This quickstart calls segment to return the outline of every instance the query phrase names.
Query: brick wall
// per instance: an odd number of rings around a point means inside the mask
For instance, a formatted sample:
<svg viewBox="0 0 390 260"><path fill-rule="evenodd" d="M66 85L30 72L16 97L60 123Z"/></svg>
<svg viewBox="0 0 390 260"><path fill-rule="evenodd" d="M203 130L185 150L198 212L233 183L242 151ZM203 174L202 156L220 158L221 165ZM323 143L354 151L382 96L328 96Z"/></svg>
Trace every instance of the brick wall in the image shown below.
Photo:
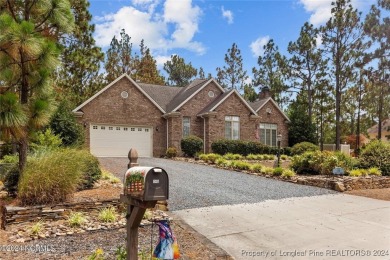
<svg viewBox="0 0 390 260"><path fill-rule="evenodd" d="M257 112L260 117L259 122L264 123L268 123L277 124L278 126L278 130L277 130L282 136L281 146L283 147L287 147L288 145L288 126L286 118L283 115L274 104L270 101L269 100L262 108L262 109ZM267 113L267 108L271 109L271 113Z"/></svg>
<svg viewBox="0 0 390 260"><path fill-rule="evenodd" d="M153 135L153 156L159 157L160 155L165 154L166 148L166 123L164 118L162 118L162 112L144 95L125 77L124 77L94 99L81 109L84 113L83 117L77 119L83 126L86 122L85 132L86 130L86 144L89 148L89 127L91 123L99 124L103 124L143 126L147 126L152 127ZM125 99L121 97L121 91L128 91L129 97Z"/></svg>

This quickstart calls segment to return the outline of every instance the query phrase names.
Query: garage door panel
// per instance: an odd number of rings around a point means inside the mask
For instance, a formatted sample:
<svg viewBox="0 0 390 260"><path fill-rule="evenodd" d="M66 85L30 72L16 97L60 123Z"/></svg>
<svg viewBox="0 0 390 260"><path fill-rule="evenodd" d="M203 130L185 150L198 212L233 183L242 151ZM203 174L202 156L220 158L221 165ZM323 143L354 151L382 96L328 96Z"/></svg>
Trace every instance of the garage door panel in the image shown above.
<svg viewBox="0 0 390 260"><path fill-rule="evenodd" d="M140 157L152 157L152 127L117 126L113 125L112 126L92 124L90 130L90 148L92 155L104 157L127 157L130 149L132 148L136 148Z"/></svg>

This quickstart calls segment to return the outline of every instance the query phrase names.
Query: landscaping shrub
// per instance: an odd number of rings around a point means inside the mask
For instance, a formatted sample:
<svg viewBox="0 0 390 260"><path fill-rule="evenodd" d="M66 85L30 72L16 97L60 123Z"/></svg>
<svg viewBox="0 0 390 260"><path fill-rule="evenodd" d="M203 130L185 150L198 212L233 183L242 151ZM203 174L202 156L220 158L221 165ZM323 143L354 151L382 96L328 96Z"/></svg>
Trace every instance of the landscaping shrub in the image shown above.
<svg viewBox="0 0 390 260"><path fill-rule="evenodd" d="M283 160L287 160L288 158L288 156L286 155L281 155L281 159Z"/></svg>
<svg viewBox="0 0 390 260"><path fill-rule="evenodd" d="M356 177L358 177L366 175L366 170L362 169L353 169L355 170L350 170L349 172L349 176Z"/></svg>
<svg viewBox="0 0 390 260"><path fill-rule="evenodd" d="M369 143L366 147L362 149L360 157L360 167L367 169L371 167L376 167L381 170L382 175L390 175L390 144L378 140Z"/></svg>
<svg viewBox="0 0 390 260"><path fill-rule="evenodd" d="M40 131L34 134L34 136L31 143L30 144L30 148L34 151L44 148L49 150L51 149L55 149L61 146L62 142L60 136L54 134L50 128L48 128L44 131Z"/></svg>
<svg viewBox="0 0 390 260"><path fill-rule="evenodd" d="M264 166L260 164L256 163L251 165L250 164L250 169L252 172L261 173L262 170Z"/></svg>
<svg viewBox="0 0 390 260"><path fill-rule="evenodd" d="M117 212L115 208L113 207L109 207L107 208L101 209L98 216L98 219L103 222L115 222L117 219Z"/></svg>
<svg viewBox="0 0 390 260"><path fill-rule="evenodd" d="M223 158L219 158L214 162L218 165L221 166L226 167L230 165L230 162L226 160Z"/></svg>
<svg viewBox="0 0 390 260"><path fill-rule="evenodd" d="M258 160L258 155L252 154L248 154L246 157L247 160Z"/></svg>
<svg viewBox="0 0 390 260"><path fill-rule="evenodd" d="M269 175L272 175L274 170L273 168L269 167L265 167L262 169L262 173Z"/></svg>
<svg viewBox="0 0 390 260"><path fill-rule="evenodd" d="M83 127L77 122L73 114L72 115L72 110L71 105L65 103L67 102L62 102L58 107L56 112L52 116L49 126L52 130L54 134L59 136L62 140L62 144L66 146L79 146L83 144L85 135Z"/></svg>
<svg viewBox="0 0 390 260"><path fill-rule="evenodd" d="M274 167L273 174L273 175L277 176L281 176L282 175L284 171L283 168L279 167L275 168Z"/></svg>
<svg viewBox="0 0 390 260"><path fill-rule="evenodd" d="M200 138L196 136L189 136L187 137L182 139L181 142L181 148L182 150L185 154L186 155L190 157L194 157L194 155L202 150L203 146L203 140Z"/></svg>
<svg viewBox="0 0 390 260"><path fill-rule="evenodd" d="M239 161L233 161L232 160L231 165L234 169L243 170L249 170L250 168L250 164L246 162L241 161L237 160Z"/></svg>
<svg viewBox="0 0 390 260"><path fill-rule="evenodd" d="M307 152L301 155L297 155L292 158L291 168L298 174L325 174L330 175L335 167L342 167L346 171L352 168L355 163L353 159L349 156L345 155L341 155L341 153L336 152L322 151L315 151L313 152Z"/></svg>
<svg viewBox="0 0 390 260"><path fill-rule="evenodd" d="M381 176L381 172L380 169L379 169L376 167L371 167L373 168L369 168L368 171L368 175L372 175Z"/></svg>
<svg viewBox="0 0 390 260"><path fill-rule="evenodd" d="M166 152L167 159L168 158L172 158L177 156L177 151L175 147L169 147Z"/></svg>
<svg viewBox="0 0 390 260"><path fill-rule="evenodd" d="M16 193L18 189L18 183L20 174L19 171L18 164L11 164L7 170L6 171L4 178L4 186L6 191L7 191L10 196L16 196Z"/></svg>
<svg viewBox="0 0 390 260"><path fill-rule="evenodd" d="M240 160L244 157L242 155L238 154L226 153L228 154L223 155L223 158L227 160Z"/></svg>
<svg viewBox="0 0 390 260"><path fill-rule="evenodd" d="M306 152L314 151L318 151L319 149L320 148L316 145L312 143L308 142L302 142L294 145L291 149L291 155L300 155Z"/></svg>
<svg viewBox="0 0 390 260"><path fill-rule="evenodd" d="M26 167L20 178L18 188L18 196L24 204L41 204L62 202L70 195L76 191L79 187L91 187L96 180L100 178L101 172L97 159L88 152L84 150L66 149L58 149L39 157L33 157L28 160Z"/></svg>
<svg viewBox="0 0 390 260"><path fill-rule="evenodd" d="M214 164L216 160L221 158L221 155L213 153L209 153L211 154L208 154L207 159L208 162Z"/></svg>
<svg viewBox="0 0 390 260"><path fill-rule="evenodd" d="M199 159L204 161L207 162L208 158L208 154L200 154L199 157Z"/></svg>
<svg viewBox="0 0 390 260"><path fill-rule="evenodd" d="M280 176L285 177L292 177L296 175L294 171L289 169L284 169L282 175Z"/></svg>
<svg viewBox="0 0 390 260"><path fill-rule="evenodd" d="M82 172L83 180L79 189L88 189L92 188L95 182L101 178L102 171L101 173L101 171L99 162L97 158L91 154L90 153L89 151L85 150L77 150L76 154L77 153L79 157L79 159L82 163L82 169L81 167Z"/></svg>
<svg viewBox="0 0 390 260"><path fill-rule="evenodd" d="M68 218L68 224L72 227L79 227L86 222L86 219L83 213L79 212L71 212Z"/></svg>

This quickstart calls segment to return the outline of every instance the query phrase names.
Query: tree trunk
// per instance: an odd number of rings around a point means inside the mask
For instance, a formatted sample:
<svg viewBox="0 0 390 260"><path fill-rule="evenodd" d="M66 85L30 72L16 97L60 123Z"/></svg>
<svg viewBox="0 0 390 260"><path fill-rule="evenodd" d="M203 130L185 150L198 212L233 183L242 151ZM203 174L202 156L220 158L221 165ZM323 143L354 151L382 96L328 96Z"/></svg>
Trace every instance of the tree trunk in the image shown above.
<svg viewBox="0 0 390 260"><path fill-rule="evenodd" d="M384 94L385 94L383 90L384 90L383 84L380 83L380 91L378 107L378 132L377 137L378 135L378 140L381 140L382 136L382 126L383 108Z"/></svg>
<svg viewBox="0 0 390 260"><path fill-rule="evenodd" d="M27 160L28 142L27 137L23 137L19 142L19 174L21 175L25 167Z"/></svg>

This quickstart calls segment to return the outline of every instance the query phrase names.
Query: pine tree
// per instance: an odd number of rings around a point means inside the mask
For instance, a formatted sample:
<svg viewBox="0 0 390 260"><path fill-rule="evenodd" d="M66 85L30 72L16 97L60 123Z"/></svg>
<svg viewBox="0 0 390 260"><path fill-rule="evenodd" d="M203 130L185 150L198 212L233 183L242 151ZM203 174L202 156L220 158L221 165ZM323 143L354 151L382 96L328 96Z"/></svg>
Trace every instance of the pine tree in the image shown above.
<svg viewBox="0 0 390 260"><path fill-rule="evenodd" d="M312 113L313 105L313 98L314 90L319 81L326 75L326 66L327 60L322 58L322 53L317 47L316 39L318 35L318 30L314 28L312 24L305 23L301 30L299 38L294 42L290 42L288 46L288 51L292 56L289 60L287 70L289 77L292 82L292 87L300 92L306 92L307 110L309 117L309 121L312 122L313 117Z"/></svg>
<svg viewBox="0 0 390 260"><path fill-rule="evenodd" d="M364 22L364 31L366 35L370 37L372 42L375 43L376 48L368 57L370 61L375 60L378 65L377 68L371 68L369 74L372 84L370 84L370 95L377 94L377 96L372 96L373 100L377 100L379 102L372 102L368 105L377 105L375 116L378 120L378 139L381 139L382 135L382 121L386 118L390 116L389 108L390 98L390 83L389 85L390 77L390 39L389 35L390 29L390 19L386 15L390 9L390 0L378 0L377 5L372 5L371 9Z"/></svg>
<svg viewBox="0 0 390 260"><path fill-rule="evenodd" d="M332 3L332 16L325 26L321 28L322 34L321 34L325 52L329 55L330 61L331 71L330 75L335 87L335 120L336 132L335 141L337 150L340 150L341 134L341 104L343 101L343 93L355 79L353 71L356 69L355 64L358 57L356 54L356 48L362 44L362 36L360 19L360 15L356 9L354 10L349 0L338 0L334 3Z"/></svg>
<svg viewBox="0 0 390 260"><path fill-rule="evenodd" d="M75 16L75 26L73 32L65 35L61 38L60 43L64 48L61 58L62 64L57 76L56 84L59 89L67 94L67 99L75 105L85 100L92 95L102 87L104 82L99 72L100 68L100 64L104 59L104 55L100 47L97 47L92 35L95 29L93 24L91 24L92 16L88 11L89 3L87 0L72 0L70 5Z"/></svg>
<svg viewBox="0 0 390 260"><path fill-rule="evenodd" d="M0 84L6 88L2 92L2 98L12 110L8 110L2 105L0 109L0 129L3 137L14 138L19 144L19 169L22 173L26 163L28 146L28 136L38 128L48 123L53 107L51 95L53 87L53 74L59 63L58 37L64 33L70 33L73 29L74 19L68 0L46 1L0 1L0 8L1 12L0 19L0 30L1 34L0 41Z"/></svg>
<svg viewBox="0 0 390 260"><path fill-rule="evenodd" d="M104 65L106 72L106 78L105 78L107 82L111 82L123 74L126 73L131 76L134 73L136 65L136 60L132 55L132 48L131 37L126 33L124 29L122 29L120 35L120 41L114 36L106 53L106 60Z"/></svg>
<svg viewBox="0 0 390 260"><path fill-rule="evenodd" d="M227 54L225 54L225 63L226 65L221 68L217 67L217 80L219 84L225 88L230 89L243 90L245 82L248 78L246 72L243 68L243 61L240 50L237 45L238 44L233 43L231 48L228 49Z"/></svg>
<svg viewBox="0 0 390 260"><path fill-rule="evenodd" d="M206 78L205 73L203 67L201 67L200 66L199 71L198 75L199 73L199 78L201 79L205 79Z"/></svg>
<svg viewBox="0 0 390 260"><path fill-rule="evenodd" d="M298 143L307 141L305 142L317 143L315 132L316 130L314 123L310 123L311 119L307 113L307 108L305 102L303 102L302 98L298 96L297 100L291 103L289 107L289 111L288 115L291 122L289 124L289 132L288 136L289 140L289 145L290 147Z"/></svg>
<svg viewBox="0 0 390 260"><path fill-rule="evenodd" d="M144 48L143 41L141 43L141 58L137 64L136 71L133 75L130 75L135 79L140 82L152 84L163 85L165 80L163 76L160 75L160 73L157 68L156 61L152 56L149 48L145 47Z"/></svg>
<svg viewBox="0 0 390 260"><path fill-rule="evenodd" d="M257 69L254 67L252 71L254 75L254 85L261 87L268 87L272 90L273 98L281 107L288 101L288 97L285 95L288 88L284 81L284 72L286 65L286 58L279 53L278 48L274 43L272 39L264 46L264 55L258 57L258 62L259 68Z"/></svg>
<svg viewBox="0 0 390 260"><path fill-rule="evenodd" d="M170 85L175 85L181 87L188 85L191 80L198 75L197 70L192 66L191 62L187 64L183 58L177 55L171 55L171 59L167 61L164 65L164 70L167 72L168 76L168 80L167 84ZM202 68L203 74L203 79L204 77L204 72Z"/></svg>

